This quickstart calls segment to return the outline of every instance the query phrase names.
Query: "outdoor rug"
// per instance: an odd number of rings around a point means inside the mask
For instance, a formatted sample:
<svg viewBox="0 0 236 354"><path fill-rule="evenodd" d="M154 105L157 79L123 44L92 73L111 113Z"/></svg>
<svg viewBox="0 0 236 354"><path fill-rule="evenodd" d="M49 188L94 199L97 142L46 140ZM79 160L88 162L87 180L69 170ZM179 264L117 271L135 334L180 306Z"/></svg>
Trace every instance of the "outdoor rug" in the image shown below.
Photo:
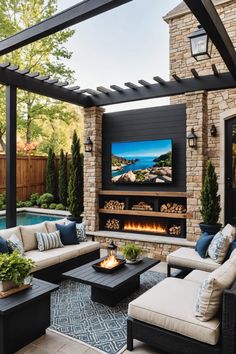
<svg viewBox="0 0 236 354"><path fill-rule="evenodd" d="M74 338L102 352L110 354L116 354L121 352L125 349L127 336L126 331L127 310L129 302L136 298L165 278L165 274L151 271L148 271L140 276L141 282L140 289L122 301L114 307L109 307L105 305L97 303L91 301L90 296L90 286L74 281L69 280L61 281L59 290L51 294L51 329L55 330L63 334Z"/></svg>

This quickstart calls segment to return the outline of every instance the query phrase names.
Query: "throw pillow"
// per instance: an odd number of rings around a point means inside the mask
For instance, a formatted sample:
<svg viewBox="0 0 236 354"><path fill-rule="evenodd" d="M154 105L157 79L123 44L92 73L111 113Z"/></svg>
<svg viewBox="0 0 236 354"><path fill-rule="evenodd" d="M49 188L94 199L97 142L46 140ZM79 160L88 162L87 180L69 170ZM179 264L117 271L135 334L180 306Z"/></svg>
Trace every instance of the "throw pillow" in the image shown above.
<svg viewBox="0 0 236 354"><path fill-rule="evenodd" d="M12 252L16 250L20 253L21 256L25 255L24 254L24 248L23 244L18 237L14 234L12 235L11 235L9 239L7 241L10 252Z"/></svg>
<svg viewBox="0 0 236 354"><path fill-rule="evenodd" d="M0 253L9 253L9 249L7 240L5 239L1 236L0 237Z"/></svg>
<svg viewBox="0 0 236 354"><path fill-rule="evenodd" d="M59 248L63 247L63 245L60 238L60 232L58 231L54 231L56 232L48 233L36 232L36 237L38 246L38 250L42 252L50 249Z"/></svg>
<svg viewBox="0 0 236 354"><path fill-rule="evenodd" d="M232 241L234 242L230 242L232 243L230 244L226 258L227 259L229 259L233 251L236 250L236 240Z"/></svg>
<svg viewBox="0 0 236 354"><path fill-rule="evenodd" d="M195 251L199 254L201 258L206 258L208 256L207 251L210 244L214 236L215 235L210 235L207 233L203 233L201 237L198 240L195 247Z"/></svg>
<svg viewBox="0 0 236 354"><path fill-rule="evenodd" d="M235 227L231 226L233 225L228 224L221 230L223 231L221 231L223 235L226 235L229 239L231 243L235 238Z"/></svg>
<svg viewBox="0 0 236 354"><path fill-rule="evenodd" d="M229 238L225 235L224 236L220 230L214 237L209 246L208 250L208 254L212 260L216 262L217 263L221 264L224 260L227 254L230 243L230 242Z"/></svg>
<svg viewBox="0 0 236 354"><path fill-rule="evenodd" d="M70 224L64 225L56 224L57 229L60 231L60 237L63 244L64 245L80 244L79 243L79 241L77 237L76 226L76 222L71 222Z"/></svg>
<svg viewBox="0 0 236 354"><path fill-rule="evenodd" d="M211 319L216 316L221 304L223 291L231 286L236 279L236 257L232 257L221 266L211 273L209 274L208 278L203 281L198 290L197 295L195 302L195 316L201 321L207 321Z"/></svg>
<svg viewBox="0 0 236 354"><path fill-rule="evenodd" d="M85 242L87 241L86 234L86 222L81 222L83 223L77 223L76 226L77 237L80 243L81 242Z"/></svg>

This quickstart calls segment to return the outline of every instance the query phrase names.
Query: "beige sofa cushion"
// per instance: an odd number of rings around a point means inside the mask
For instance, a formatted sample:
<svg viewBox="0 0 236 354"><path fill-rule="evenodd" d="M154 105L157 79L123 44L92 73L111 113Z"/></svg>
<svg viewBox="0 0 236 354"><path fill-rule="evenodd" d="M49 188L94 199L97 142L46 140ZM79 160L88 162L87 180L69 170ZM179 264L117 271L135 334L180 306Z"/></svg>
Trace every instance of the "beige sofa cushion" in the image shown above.
<svg viewBox="0 0 236 354"><path fill-rule="evenodd" d="M197 252L194 249L186 247L181 247L167 256L167 262L170 266L183 267L192 269L196 269L210 272L214 270L220 266L221 265L215 262L209 257L205 258L206 259L201 258Z"/></svg>
<svg viewBox="0 0 236 354"><path fill-rule="evenodd" d="M33 250L37 249L37 242L35 234L36 232L40 232L47 233L47 229L45 223L45 222L41 223L28 226L20 226L21 233L24 247L24 250L27 251Z"/></svg>
<svg viewBox="0 0 236 354"><path fill-rule="evenodd" d="M32 272L34 272L48 267L59 263L60 261L59 256L52 254L49 253L50 251L41 252L37 250L31 250L25 253L25 257L30 258L35 262L35 265Z"/></svg>
<svg viewBox="0 0 236 354"><path fill-rule="evenodd" d="M55 221L47 221L45 222L48 234L49 233L57 231L56 224L64 225L65 224L67 219L65 218L63 219L62 219Z"/></svg>
<svg viewBox="0 0 236 354"><path fill-rule="evenodd" d="M83 242L79 244L80 248L79 246L79 254L80 256L93 251L100 249L100 244L99 242L91 241L85 241L87 242Z"/></svg>
<svg viewBox="0 0 236 354"><path fill-rule="evenodd" d="M20 229L20 227L12 227L14 228L3 229L5 230L0 230L0 236L1 236L5 239L9 239L13 234L17 236L21 242L23 242L22 239Z"/></svg>
<svg viewBox="0 0 236 354"><path fill-rule="evenodd" d="M209 276L209 272L198 270L194 270L188 274L184 279L190 281L200 284Z"/></svg>
<svg viewBox="0 0 236 354"><path fill-rule="evenodd" d="M236 255L230 259L226 261L223 265L211 273L209 275L202 283L199 288L198 291L195 304L195 316L201 321L207 321L214 317L217 313L221 304L223 291L231 286L236 279Z"/></svg>
<svg viewBox="0 0 236 354"><path fill-rule="evenodd" d="M172 278L167 278L149 290L129 304L128 314L133 318L162 328L194 339L211 345L217 344L220 332L220 322L218 318L215 318L207 322L201 322L193 315L193 309L194 299L198 288L198 284L193 282Z"/></svg>

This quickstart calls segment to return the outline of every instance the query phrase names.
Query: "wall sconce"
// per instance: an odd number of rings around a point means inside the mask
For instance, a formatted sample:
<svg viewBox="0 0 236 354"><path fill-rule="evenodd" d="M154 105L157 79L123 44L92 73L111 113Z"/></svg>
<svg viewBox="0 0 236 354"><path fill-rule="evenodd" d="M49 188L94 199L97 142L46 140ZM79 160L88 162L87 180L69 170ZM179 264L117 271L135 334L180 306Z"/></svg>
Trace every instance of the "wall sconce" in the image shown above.
<svg viewBox="0 0 236 354"><path fill-rule="evenodd" d="M216 137L217 135L217 129L215 125L213 124L211 127L210 132L212 137Z"/></svg>
<svg viewBox="0 0 236 354"><path fill-rule="evenodd" d="M191 128L191 132L187 135L188 144L190 148L195 148L196 150L197 146L197 140L198 138L196 134L195 133L194 128Z"/></svg>
<svg viewBox="0 0 236 354"><path fill-rule="evenodd" d="M212 58L211 57L212 45L212 43L208 35L204 29L201 25L199 25L197 30L195 31L189 36L188 37L190 40L191 50L191 54L193 58L197 61L199 61Z"/></svg>
<svg viewBox="0 0 236 354"><path fill-rule="evenodd" d="M90 138L91 137L87 137L86 142L85 140L84 146L85 152L90 152L91 154L93 147L93 143Z"/></svg>

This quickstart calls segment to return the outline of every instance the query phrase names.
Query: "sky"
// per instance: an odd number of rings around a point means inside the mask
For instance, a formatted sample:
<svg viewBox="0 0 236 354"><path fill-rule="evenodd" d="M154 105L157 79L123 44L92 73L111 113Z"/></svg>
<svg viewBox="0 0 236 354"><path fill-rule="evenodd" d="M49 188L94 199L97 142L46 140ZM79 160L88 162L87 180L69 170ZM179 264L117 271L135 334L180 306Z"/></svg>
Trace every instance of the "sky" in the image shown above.
<svg viewBox="0 0 236 354"><path fill-rule="evenodd" d="M169 76L169 42L168 25L162 18L166 13L179 4L180 0L133 0L133 1L117 8L87 20L72 27L77 31L72 39L67 43L67 48L73 52L73 56L68 63L76 72L76 83L83 88L91 88L96 89L97 86L104 86L109 88L110 85L115 84L124 87L124 83L130 81L136 84L140 78L152 82L152 77L157 75L162 77L167 80ZM116 111L144 107L148 107L165 104L169 103L168 97L156 100L149 100L106 107L106 111ZM78 0L58 0L58 12L78 3Z"/></svg>
<svg viewBox="0 0 236 354"><path fill-rule="evenodd" d="M113 143L112 146L112 154L122 157L136 157L147 156L149 157L154 156L158 156L167 152L171 151L172 141L169 139L165 140L158 140L135 142L125 142Z"/></svg>

